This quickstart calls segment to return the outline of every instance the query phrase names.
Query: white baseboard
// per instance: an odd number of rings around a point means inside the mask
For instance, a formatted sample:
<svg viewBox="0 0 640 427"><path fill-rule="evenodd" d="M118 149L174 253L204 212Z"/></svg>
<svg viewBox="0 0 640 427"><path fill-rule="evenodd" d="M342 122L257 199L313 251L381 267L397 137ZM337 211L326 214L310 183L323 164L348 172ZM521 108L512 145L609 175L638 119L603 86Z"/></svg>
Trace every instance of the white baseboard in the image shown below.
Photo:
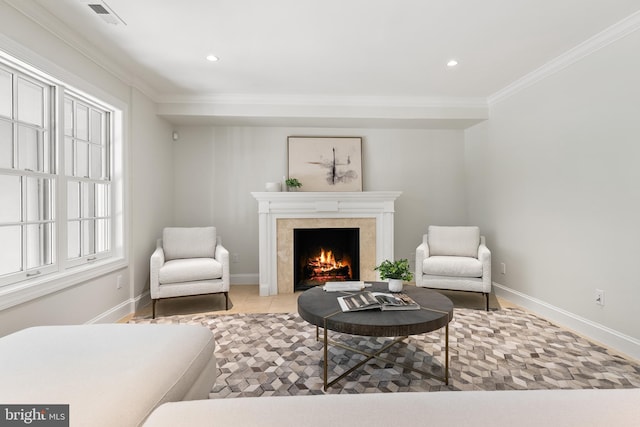
<svg viewBox="0 0 640 427"><path fill-rule="evenodd" d="M148 291L138 296L127 300L86 322L84 324L111 323L116 323L122 319L132 314L139 308L149 304L151 301L150 294Z"/></svg>
<svg viewBox="0 0 640 427"><path fill-rule="evenodd" d="M150 293L148 290L135 298L131 298L104 312L86 322L86 324L103 323L115 323L135 312L138 309L151 303ZM239 274L237 275L231 275L230 280L232 285L258 285L258 274Z"/></svg>
<svg viewBox="0 0 640 427"><path fill-rule="evenodd" d="M258 285L259 281L259 276L256 272L256 274L234 274L230 276L230 283L233 285Z"/></svg>
<svg viewBox="0 0 640 427"><path fill-rule="evenodd" d="M612 329L577 315L520 292L503 285L493 282L494 291L497 296L505 299L564 327L566 327L580 334L615 350L637 361L640 360L640 341L634 338Z"/></svg>
<svg viewBox="0 0 640 427"><path fill-rule="evenodd" d="M127 316L132 313L132 307L131 300L126 300L118 305L86 322L84 324L111 323L117 323L121 319Z"/></svg>
<svg viewBox="0 0 640 427"><path fill-rule="evenodd" d="M151 304L150 290L149 292L148 290L142 294L134 299L132 303L132 310L135 311L142 307L144 307L150 304Z"/></svg>

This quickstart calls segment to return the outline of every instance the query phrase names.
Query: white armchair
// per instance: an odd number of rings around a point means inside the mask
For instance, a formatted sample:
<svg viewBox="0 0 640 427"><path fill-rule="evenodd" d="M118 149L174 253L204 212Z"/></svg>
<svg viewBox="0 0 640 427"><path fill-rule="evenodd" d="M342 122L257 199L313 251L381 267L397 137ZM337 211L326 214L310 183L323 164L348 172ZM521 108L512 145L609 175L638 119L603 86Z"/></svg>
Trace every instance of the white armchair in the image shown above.
<svg viewBox="0 0 640 427"><path fill-rule="evenodd" d="M230 283L229 260L229 253L222 245L220 240L216 235L216 227L171 227L163 229L163 239L157 241L157 247L150 259L150 290L152 301L152 317L155 318L157 299L217 293L224 293L225 299L225 309L229 309L229 299L228 294Z"/></svg>
<svg viewBox="0 0 640 427"><path fill-rule="evenodd" d="M491 254L485 243L485 237L480 235L479 228L474 226L429 226L428 233L423 236L423 242L416 249L415 277L417 286L440 289L460 291L479 292L484 294L486 310L489 310L489 296L492 284L491 277Z"/></svg>

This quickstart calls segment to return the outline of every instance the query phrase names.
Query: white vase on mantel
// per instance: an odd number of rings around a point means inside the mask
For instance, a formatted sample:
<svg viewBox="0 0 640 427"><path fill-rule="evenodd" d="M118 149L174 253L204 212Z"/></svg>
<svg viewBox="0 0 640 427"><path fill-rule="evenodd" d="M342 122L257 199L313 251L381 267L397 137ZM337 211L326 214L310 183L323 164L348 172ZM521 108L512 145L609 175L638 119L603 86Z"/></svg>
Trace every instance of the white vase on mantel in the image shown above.
<svg viewBox="0 0 640 427"><path fill-rule="evenodd" d="M388 283L389 291L392 292L401 292L403 288L403 281L400 279L388 279Z"/></svg>

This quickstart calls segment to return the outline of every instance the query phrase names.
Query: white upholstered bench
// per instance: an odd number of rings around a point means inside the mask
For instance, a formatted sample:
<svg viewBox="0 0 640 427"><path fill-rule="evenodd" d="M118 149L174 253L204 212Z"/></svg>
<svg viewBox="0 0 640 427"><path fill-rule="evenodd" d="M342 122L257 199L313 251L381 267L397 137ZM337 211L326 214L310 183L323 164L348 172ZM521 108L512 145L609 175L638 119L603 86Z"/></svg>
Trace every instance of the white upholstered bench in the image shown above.
<svg viewBox="0 0 640 427"><path fill-rule="evenodd" d="M0 338L0 404L69 404L70 426L139 426L155 408L165 402L207 398L217 375L214 337L210 330L204 326L182 325L97 324L92 325L32 327Z"/></svg>
<svg viewBox="0 0 640 427"><path fill-rule="evenodd" d="M480 427L600 427L604 426L631 427L640 426L640 389L620 389L602 390L589 389L581 390L483 391L383 393L359 394L338 394L311 396L278 396L216 399L162 404L149 418L143 427L202 427L215 426L252 427L320 427L333 426L400 427L431 426Z"/></svg>

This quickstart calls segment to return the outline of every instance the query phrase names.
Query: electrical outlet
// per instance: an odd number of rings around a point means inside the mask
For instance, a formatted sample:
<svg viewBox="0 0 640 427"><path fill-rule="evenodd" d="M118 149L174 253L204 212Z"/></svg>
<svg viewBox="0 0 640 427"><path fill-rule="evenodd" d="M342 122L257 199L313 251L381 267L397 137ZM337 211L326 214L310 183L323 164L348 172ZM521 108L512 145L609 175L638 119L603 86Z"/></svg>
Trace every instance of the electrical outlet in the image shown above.
<svg viewBox="0 0 640 427"><path fill-rule="evenodd" d="M504 263L499 264L501 265L501 273L502 275L506 274L506 264Z"/></svg>
<svg viewBox="0 0 640 427"><path fill-rule="evenodd" d="M232 253L231 256L231 262L234 263L238 263L240 262L240 258L238 253Z"/></svg>
<svg viewBox="0 0 640 427"><path fill-rule="evenodd" d="M122 275L118 275L117 278L116 289L119 290L122 288L122 279L123 281Z"/></svg>
<svg viewBox="0 0 640 427"><path fill-rule="evenodd" d="M604 306L605 301L604 298L604 291L599 289L596 289L594 295L594 299L596 304L602 306Z"/></svg>

